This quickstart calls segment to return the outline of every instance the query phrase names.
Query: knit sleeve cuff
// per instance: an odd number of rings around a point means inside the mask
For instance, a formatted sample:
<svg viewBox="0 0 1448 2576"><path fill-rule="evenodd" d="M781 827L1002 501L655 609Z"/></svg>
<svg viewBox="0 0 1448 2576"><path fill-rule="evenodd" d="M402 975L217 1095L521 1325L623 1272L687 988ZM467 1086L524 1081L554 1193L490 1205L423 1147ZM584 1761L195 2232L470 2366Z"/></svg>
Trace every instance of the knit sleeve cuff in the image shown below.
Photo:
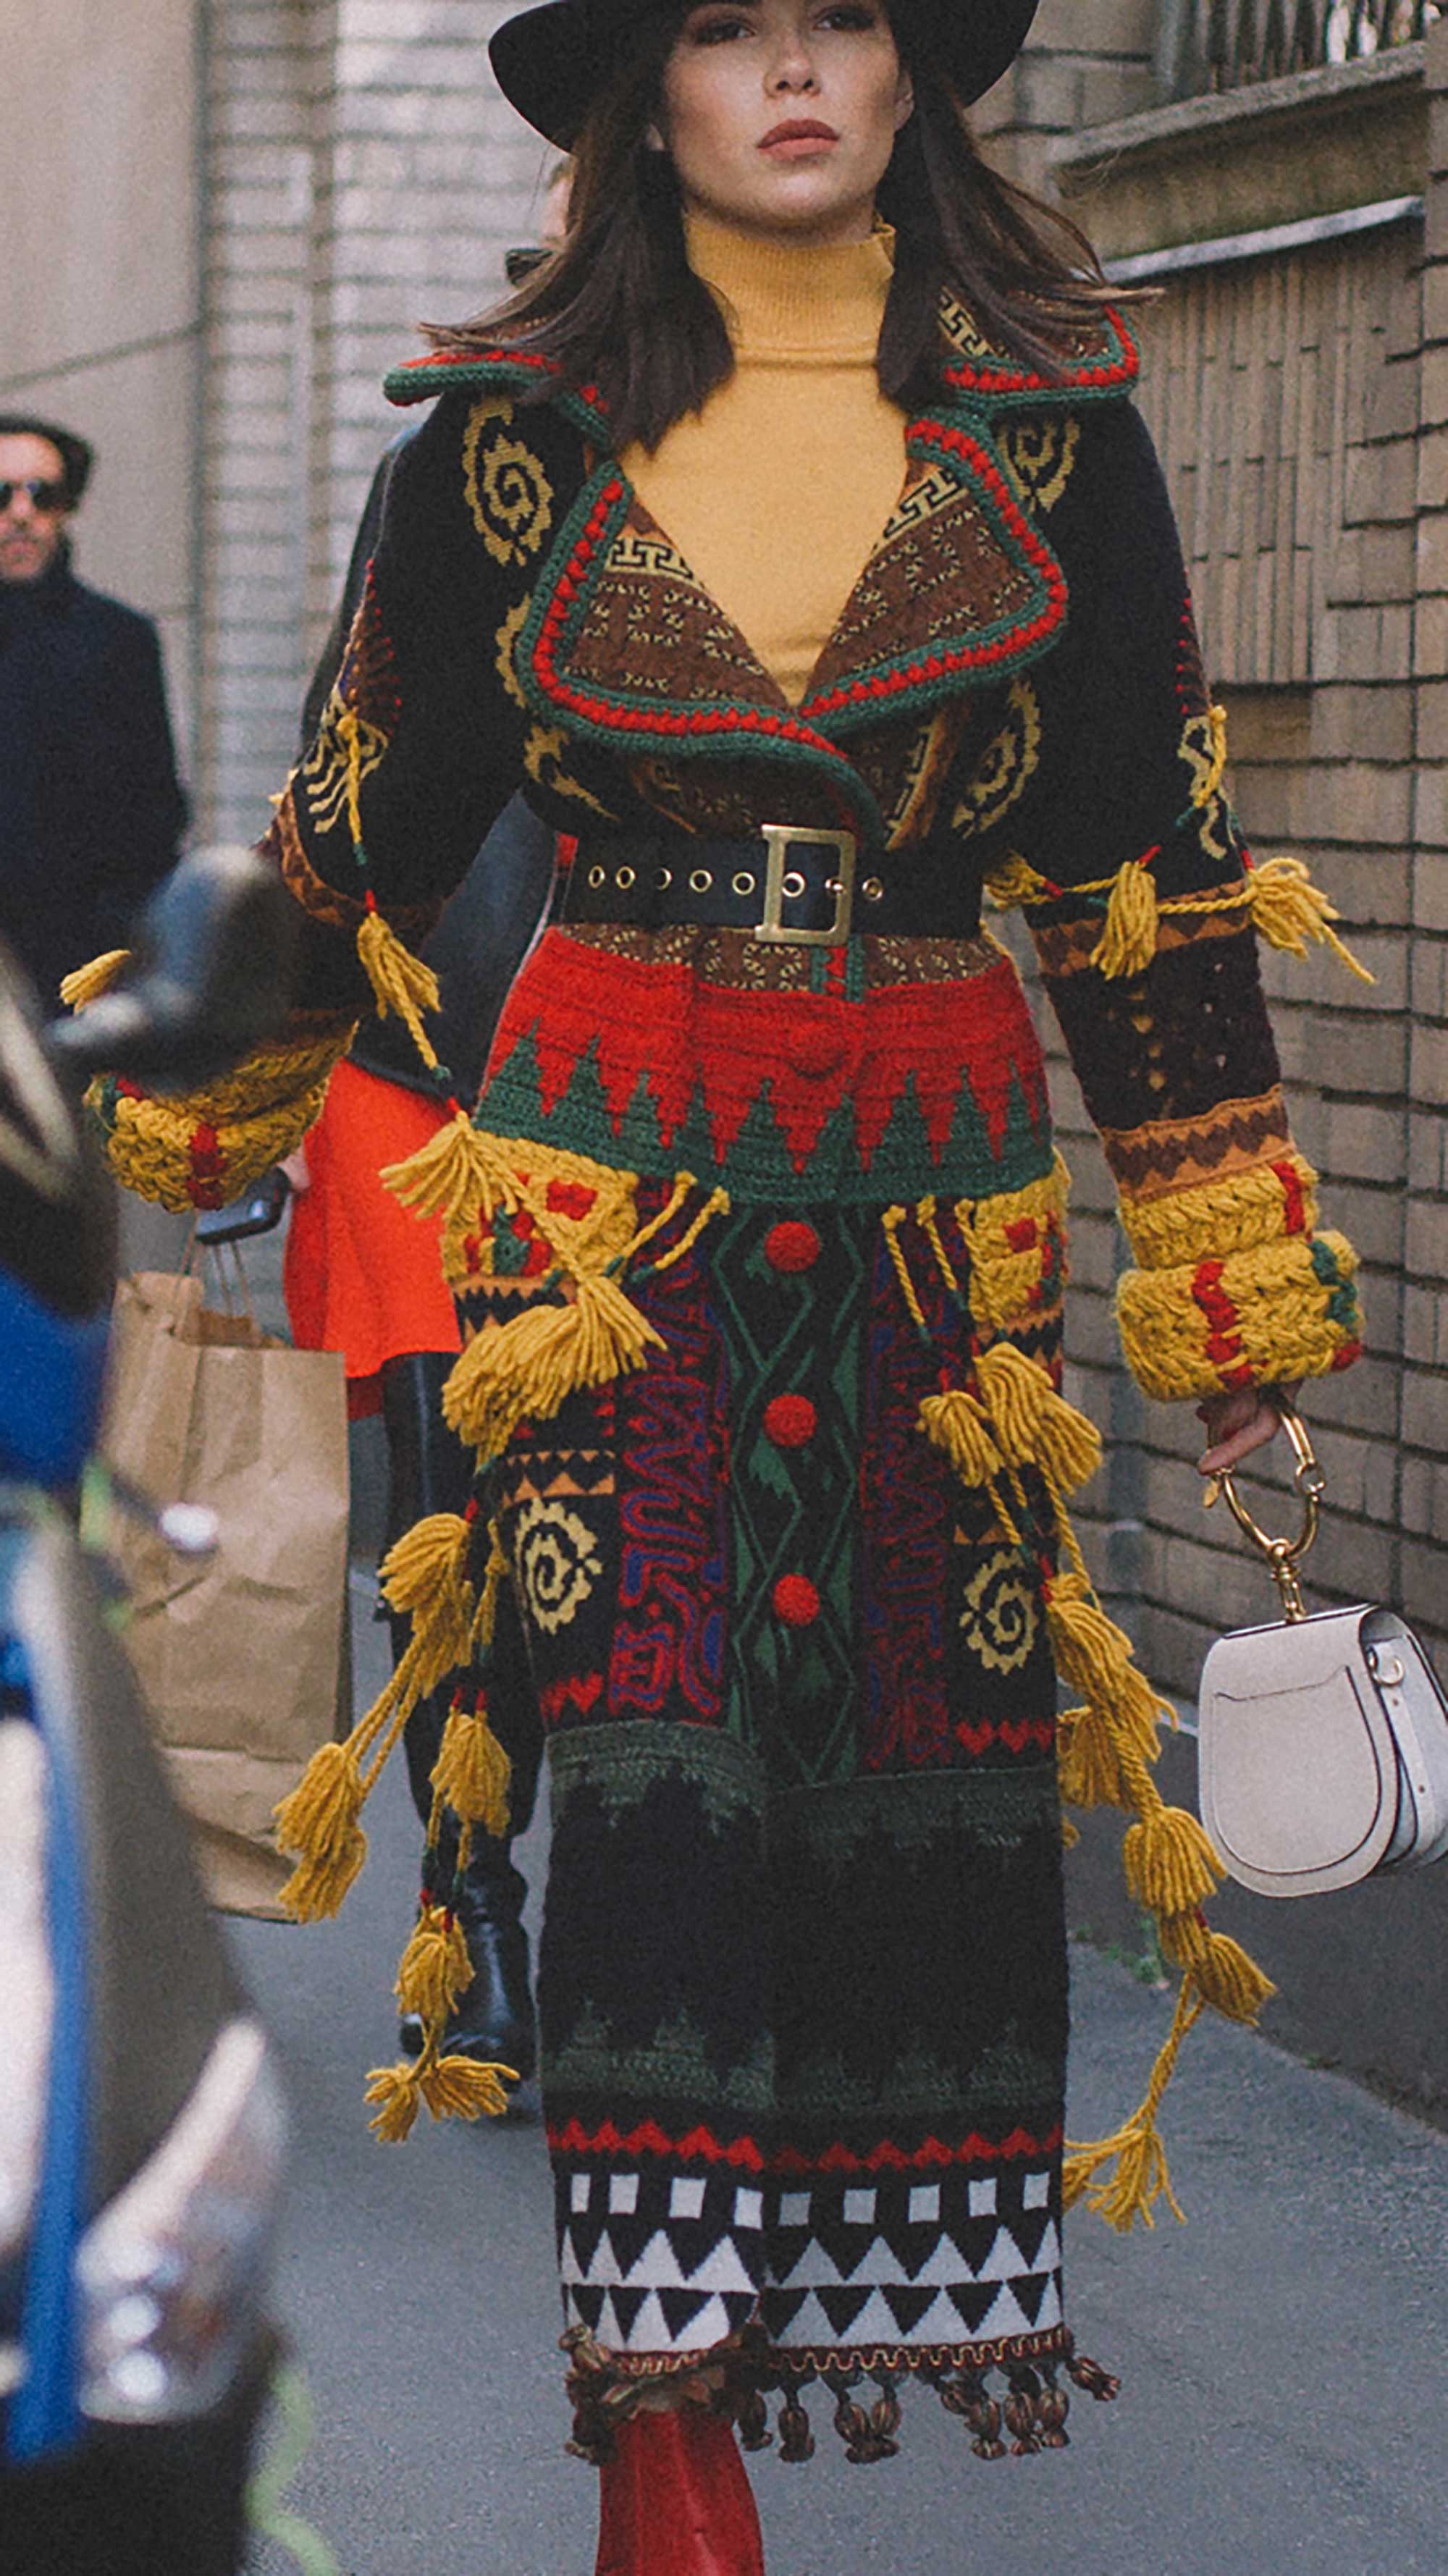
<svg viewBox="0 0 1448 2576"><path fill-rule="evenodd" d="M1222 1391L1332 1374L1352 1364L1361 1351L1362 1319L1354 1282L1358 1258L1340 1233L1316 1230L1315 1174L1291 1152L1271 1164L1122 1208L1123 1221L1139 1266L1125 1274L1118 1288L1118 1319L1127 1361L1147 1395L1164 1400L1205 1397Z"/></svg>
<svg viewBox="0 0 1448 2576"><path fill-rule="evenodd" d="M190 1094L157 1097L122 1077L106 1074L92 1084L86 1098L102 1132L110 1167L121 1185L175 1213L191 1214L228 1205L296 1147L321 1112L331 1072L350 1044L354 1023L311 1025L292 1039L259 1049L232 1073Z"/></svg>

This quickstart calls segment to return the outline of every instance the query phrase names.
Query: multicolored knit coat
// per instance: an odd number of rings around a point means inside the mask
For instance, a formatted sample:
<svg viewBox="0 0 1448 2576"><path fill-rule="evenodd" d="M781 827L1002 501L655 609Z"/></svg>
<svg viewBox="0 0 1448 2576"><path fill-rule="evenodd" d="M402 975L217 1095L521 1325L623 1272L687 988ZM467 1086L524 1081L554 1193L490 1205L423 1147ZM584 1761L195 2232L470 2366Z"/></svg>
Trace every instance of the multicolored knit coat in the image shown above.
<svg viewBox="0 0 1448 2576"><path fill-rule="evenodd" d="M1291 1144L1259 979L1254 926L1293 946L1332 917L1287 861L1252 874L1222 792L1223 758L1166 493L1131 396L1136 354L1114 319L1049 386L989 349L949 303L942 397L908 427L906 486L798 706L792 706L630 488L601 406L517 355L414 361L391 381L395 400L437 406L403 453L347 658L315 743L282 797L269 844L310 925L310 1038L335 1046L360 994L358 954L404 1014L427 998L406 958L518 783L592 869L775 825L854 836L860 851L852 933L832 946L765 942L739 929L554 919L512 990L481 1096L396 1184L445 1223L447 1268L474 1332L449 1385L448 1414L479 1455L476 1513L403 1542L391 1589L419 1613L414 1663L288 1817L301 1911L334 1905L360 1858L361 1759L442 1669L470 1670L437 1783L477 1832L504 1821L504 1771L481 1706L496 1585L515 1586L550 1744L554 1824L538 2002L565 2312L583 2449L662 2372L723 2393L760 2439L764 2390L783 2389L785 2454L807 2454L801 2387L825 2379L853 2458L891 2452L902 2375L933 2379L985 2457L1061 2441L1071 2349L1060 2296L1066 1980L1060 1794L1131 1811L1126 1868L1184 1976L1174 2040L1205 2003L1251 2019L1266 1986L1201 1914L1214 1869L1194 1820L1164 1809L1150 1774L1159 1704L1095 1601L1065 1513L1100 1444L1059 1396L1067 1175L1054 1148L1040 1048L1013 963L979 920L984 897L1023 902L1070 1054L1117 1179L1133 1257L1118 1307L1128 1359L1149 1395L1182 1398L1338 1370L1359 1342L1349 1247L1316 1229L1313 1177ZM1166 2186L1154 2116L1165 2064L1134 2121L1070 2163L1067 2183L1125 2222ZM377 2077L380 2127L497 2098L432 2035L420 2065ZM906 936L871 932L872 856L899 887L913 858L951 903ZM435 1888L403 1971L441 2017L463 1962ZM236 1094L211 1146L235 1163L277 1150L282 1057L258 1122ZM1057 1721L1058 1670L1082 1703Z"/></svg>

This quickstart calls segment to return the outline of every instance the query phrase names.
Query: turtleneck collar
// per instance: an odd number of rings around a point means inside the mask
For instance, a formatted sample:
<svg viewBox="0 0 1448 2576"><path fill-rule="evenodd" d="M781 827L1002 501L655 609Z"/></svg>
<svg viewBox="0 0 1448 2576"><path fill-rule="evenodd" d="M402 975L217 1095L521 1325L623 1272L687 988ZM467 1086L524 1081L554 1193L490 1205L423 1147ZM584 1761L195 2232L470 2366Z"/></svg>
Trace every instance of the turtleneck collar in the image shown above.
<svg viewBox="0 0 1448 2576"><path fill-rule="evenodd" d="M689 262L722 303L736 355L741 360L787 358L796 363L837 365L851 360L874 362L893 269L894 232L884 226L862 242L838 246L765 239L745 234L702 214L691 213L684 218Z"/></svg>

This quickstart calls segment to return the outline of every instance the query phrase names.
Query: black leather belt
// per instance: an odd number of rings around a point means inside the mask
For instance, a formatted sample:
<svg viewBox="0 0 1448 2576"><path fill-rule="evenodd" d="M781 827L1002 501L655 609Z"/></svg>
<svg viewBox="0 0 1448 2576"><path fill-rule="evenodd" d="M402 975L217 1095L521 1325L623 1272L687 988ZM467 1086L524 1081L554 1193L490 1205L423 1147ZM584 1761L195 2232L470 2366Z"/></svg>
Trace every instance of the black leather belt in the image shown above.
<svg viewBox="0 0 1448 2576"><path fill-rule="evenodd" d="M580 841L561 900L562 921L656 928L684 925L736 928L763 942L804 947L839 947L853 933L971 939L980 927L980 880L958 851L934 849L900 854L863 850L849 833L770 824L748 838L710 839L680 834L588 836Z"/></svg>

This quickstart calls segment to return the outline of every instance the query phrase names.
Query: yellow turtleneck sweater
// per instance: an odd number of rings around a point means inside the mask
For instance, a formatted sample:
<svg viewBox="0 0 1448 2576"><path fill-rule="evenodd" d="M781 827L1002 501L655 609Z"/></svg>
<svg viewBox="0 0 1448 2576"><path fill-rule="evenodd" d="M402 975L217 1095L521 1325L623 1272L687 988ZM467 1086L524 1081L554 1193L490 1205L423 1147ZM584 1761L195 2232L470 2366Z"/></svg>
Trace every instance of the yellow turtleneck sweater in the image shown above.
<svg viewBox="0 0 1448 2576"><path fill-rule="evenodd" d="M792 702L800 701L820 652L900 495L905 474L904 413L879 391L874 364L892 267L888 233L842 248L762 242L695 215L687 223L688 257L722 304L736 356L735 372L696 415L676 421L653 456L632 445L621 460L646 509L668 535Z"/></svg>

